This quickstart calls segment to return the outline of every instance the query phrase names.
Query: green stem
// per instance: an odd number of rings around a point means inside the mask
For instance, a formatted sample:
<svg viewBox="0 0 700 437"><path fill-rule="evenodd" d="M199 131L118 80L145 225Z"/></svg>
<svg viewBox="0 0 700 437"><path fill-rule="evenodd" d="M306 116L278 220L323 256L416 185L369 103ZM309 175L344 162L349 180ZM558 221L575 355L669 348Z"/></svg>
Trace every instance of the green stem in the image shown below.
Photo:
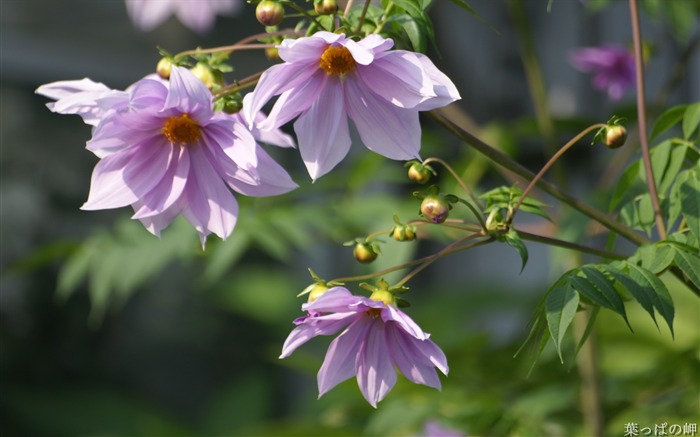
<svg viewBox="0 0 700 437"><path fill-rule="evenodd" d="M540 180L549 168L567 151L592 130L604 128L605 124L600 123L592 125L585 129L573 138L558 150L542 168L535 177L531 180L529 184L523 192L519 200L511 212L509 212L509 217L506 219L508 224L512 223L513 218L526 197L534 187L536 183Z"/></svg>
<svg viewBox="0 0 700 437"><path fill-rule="evenodd" d="M378 34L382 31L386 23L386 19L394 4L392 0L389 0L383 13L379 21L379 25L378 25L373 33Z"/></svg>
<svg viewBox="0 0 700 437"><path fill-rule="evenodd" d="M427 165L431 162L436 162L443 166L453 177L459 185L469 196L472 201L481 209L483 208L478 199L473 193L470 188L466 185L452 167L443 160L439 158L435 157L428 157L423 163L423 165Z"/></svg>
<svg viewBox="0 0 700 437"><path fill-rule="evenodd" d="M467 206L471 211L480 224L482 230L486 231L486 225L479 211L471 204L465 200L458 197L458 201L463 204Z"/></svg>
<svg viewBox="0 0 700 437"><path fill-rule="evenodd" d="M660 203L652 168L647 133L647 125L646 114L642 43L640 27L639 14L637 0L629 0L630 13L632 25L632 32L634 44L637 98L638 127L639 131L642 158L644 166L648 188L651 199L653 209L658 233L661 240L667 239L667 232L661 211Z"/></svg>
<svg viewBox="0 0 700 437"><path fill-rule="evenodd" d="M308 11L291 1L284 1L283 4L290 7L300 13L300 14L314 23L321 29L326 30L322 25L317 19L316 16L311 15Z"/></svg>
<svg viewBox="0 0 700 437"><path fill-rule="evenodd" d="M358 23L355 33L355 34L359 36L361 31L365 16L366 16L369 7L371 3L371 0L366 0L360 17Z"/></svg>
<svg viewBox="0 0 700 437"><path fill-rule="evenodd" d="M529 233L521 230L515 230L522 239L574 250L581 252L599 256L600 257L608 259L622 260L627 258L626 256L577 244L557 239L552 238Z"/></svg>
<svg viewBox="0 0 700 437"><path fill-rule="evenodd" d="M440 110L434 110L429 113L433 119L458 138L466 142L497 164L528 180L532 179L536 175L514 160L475 137L449 119L445 112ZM617 222L602 212L582 202L551 184L539 179L537 185L544 191L587 216L597 221L609 229L616 232L637 245L649 243L648 239L621 223Z"/></svg>
<svg viewBox="0 0 700 437"><path fill-rule="evenodd" d="M263 72L258 72L243 79L235 82L229 85L225 86L213 91L214 99L220 99L226 95L230 94L246 89L253 87L256 85Z"/></svg>

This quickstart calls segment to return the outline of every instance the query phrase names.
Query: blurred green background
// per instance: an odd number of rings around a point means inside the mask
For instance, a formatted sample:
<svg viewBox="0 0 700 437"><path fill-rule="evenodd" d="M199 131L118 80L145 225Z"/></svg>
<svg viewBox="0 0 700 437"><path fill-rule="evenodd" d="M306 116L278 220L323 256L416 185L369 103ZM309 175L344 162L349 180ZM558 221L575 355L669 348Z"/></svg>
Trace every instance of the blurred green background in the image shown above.
<svg viewBox="0 0 700 437"><path fill-rule="evenodd" d="M600 377L600 411L589 412L588 389L573 358L574 337L564 365L549 347L534 367L528 353L513 356L527 335L529 315L552 281L577 260L570 253L529 243L530 262L521 274L519 257L509 246L490 246L458 254L427 269L411 283L409 314L446 353L451 369L441 392L408 383L404 377L376 410L366 404L352 378L318 400L315 376L331 338L316 338L284 360L276 359L304 300L294 297L311 282L308 266L325 279L369 272L440 250L450 233L424 235L433 238L410 243L387 242L376 265L358 265L343 242L392 226L395 212L405 221L416 218L418 205L402 164L369 153L357 140L349 157L332 172L312 185L295 150L266 149L290 170L301 189L270 200L238 197L242 210L235 233L225 242L210 238L203 253L194 228L180 219L158 240L129 218L129 210L81 212L96 158L83 148L91 130L77 117L52 114L32 91L42 83L86 77L120 90L152 71L158 59L156 44L170 51L227 44L262 30L249 4L237 17L220 17L211 33L197 36L173 19L151 33L138 33L128 21L122 0L1 0L0 21L0 146L1 277L0 282L0 434L4 436L407 436L420 434L425 420L434 420L471 436L592 436L591 414L603 417L604 435L623 436L626 424L696 423L700 421L700 303L687 289L664 276L676 305L675 340L663 325L659 331L637 304L627 305L633 335L620 318L602 311L591 339ZM430 51L431 59L455 81L464 99L457 105L470 129L534 170L549 156L543 143L561 144L587 124L607 120L613 113L634 116L632 96L615 103L589 88L590 77L577 72L566 62L569 49L610 42L626 45L631 42L626 2L555 0L549 14L544 1L500 2L473 0L469 2L498 33L447 1L432 6L439 52ZM656 113L663 107L700 100L699 30L694 0L648 1L642 27L654 54L648 64L648 88ZM617 153L580 146L558 166L568 189L605 210L611 184L634 155L634 145ZM422 157L437 156L449 161L478 192L515 182L425 117ZM538 127L520 51L529 40L538 54L555 136L547 140ZM571 212L552 210L561 225L557 230L532 217L526 225L562 235L580 236L601 247L605 236L587 236L586 221ZM268 66L263 54L244 52L231 58L238 79ZM444 192L459 190L444 171L437 180ZM530 40L516 28L521 12L530 26ZM677 65L686 69L671 83Z"/></svg>

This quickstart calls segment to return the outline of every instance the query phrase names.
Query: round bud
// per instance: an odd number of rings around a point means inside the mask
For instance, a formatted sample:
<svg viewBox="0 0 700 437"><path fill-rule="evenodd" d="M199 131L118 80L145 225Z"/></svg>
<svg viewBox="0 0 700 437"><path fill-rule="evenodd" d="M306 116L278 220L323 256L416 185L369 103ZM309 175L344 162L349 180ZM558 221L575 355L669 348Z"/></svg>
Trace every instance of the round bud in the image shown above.
<svg viewBox="0 0 700 437"><path fill-rule="evenodd" d="M409 167L408 174L409 179L417 183L421 184L425 184L430 180L431 176L431 171L425 166L419 162L415 162Z"/></svg>
<svg viewBox="0 0 700 437"><path fill-rule="evenodd" d="M269 61L280 61L281 59L279 55L279 51L278 48L274 47L269 47L265 49L265 55Z"/></svg>
<svg viewBox="0 0 700 437"><path fill-rule="evenodd" d="M163 57L158 63L156 69L157 74L163 79L168 80L171 72L172 66L172 60L167 57Z"/></svg>
<svg viewBox="0 0 700 437"><path fill-rule="evenodd" d="M329 289L326 285L318 283L314 285L309 294L308 300L309 304L317 299Z"/></svg>
<svg viewBox="0 0 700 437"><path fill-rule="evenodd" d="M238 100L229 100L227 101L226 101L223 107L223 112L227 113L228 114L234 114L239 113L243 106L242 101Z"/></svg>
<svg viewBox="0 0 700 437"><path fill-rule="evenodd" d="M444 223L448 216L450 207L448 202L439 197L433 196L427 196L422 201L420 209L421 214L428 220L436 224Z"/></svg>
<svg viewBox="0 0 700 437"><path fill-rule="evenodd" d="M217 78L215 74L207 64L201 63L197 63L190 71L204 83L208 88L213 89L211 88L218 83Z"/></svg>
<svg viewBox="0 0 700 437"><path fill-rule="evenodd" d="M413 241L416 237L415 231L415 227L411 225L396 225L392 230L391 235L395 240L400 241Z"/></svg>
<svg viewBox="0 0 700 437"><path fill-rule="evenodd" d="M256 6L256 17L259 22L265 26L275 26L281 23L284 18L284 7L279 3L272 0L263 0Z"/></svg>
<svg viewBox="0 0 700 437"><path fill-rule="evenodd" d="M336 0L314 0L314 9L317 14L322 15L330 15L334 14L337 10L337 4Z"/></svg>
<svg viewBox="0 0 700 437"><path fill-rule="evenodd" d="M604 145L609 148L614 149L618 148L625 144L627 138L627 134L626 130L623 126L619 125L614 125L606 128L606 132L604 141Z"/></svg>
<svg viewBox="0 0 700 437"><path fill-rule="evenodd" d="M353 251L353 255L358 262L363 263L371 263L376 259L378 255L376 251L372 248L370 244L366 243L358 242L355 246Z"/></svg>

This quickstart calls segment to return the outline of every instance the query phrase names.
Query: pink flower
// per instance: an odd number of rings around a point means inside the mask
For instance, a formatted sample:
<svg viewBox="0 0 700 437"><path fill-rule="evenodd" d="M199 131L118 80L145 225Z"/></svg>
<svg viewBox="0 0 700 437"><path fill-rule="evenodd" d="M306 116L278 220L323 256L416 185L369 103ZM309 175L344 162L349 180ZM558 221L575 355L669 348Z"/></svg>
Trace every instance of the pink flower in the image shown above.
<svg viewBox="0 0 700 437"><path fill-rule="evenodd" d="M313 302L302 305L302 309L308 312L307 316L295 320L296 327L289 335L284 344L280 358L288 357L295 349L317 335L331 335L344 330L330 345L317 377L320 397L340 383L356 375L359 387L366 400L374 407L380 402L393 387L397 379L395 367L399 369L410 381L440 389L441 385L435 367L447 376L448 366L444 353L412 319L393 305L361 296L354 296L344 287L332 287Z"/></svg>
<svg viewBox="0 0 700 437"><path fill-rule="evenodd" d="M208 31L213 27L217 14L226 14L230 15L238 11L244 3L240 0L126 0L127 11L132 21L137 28L143 31L151 31L167 19L171 14L175 14L181 22L191 29L201 33Z"/></svg>
<svg viewBox="0 0 700 437"><path fill-rule="evenodd" d="M435 421L431 420L425 423L423 433L423 437L465 437L465 434L450 428L445 427Z"/></svg>
<svg viewBox="0 0 700 437"><path fill-rule="evenodd" d="M312 178L316 179L329 171L345 157L351 145L348 118L352 120L366 147L391 159L406 160L417 158L420 149L421 133L418 112L444 106L460 98L454 85L425 55L401 50L390 51L394 41L373 34L356 43L344 35L321 31L309 37L283 41L279 48L279 54L284 63L273 66L264 73L254 91L250 104L243 107L250 120L273 96L280 96L272 109L267 121L259 126L264 130L278 127L298 117L294 125L302 157Z"/></svg>
<svg viewBox="0 0 700 437"><path fill-rule="evenodd" d="M131 205L135 211L133 218L140 220L149 231L157 236L180 213L196 227L204 246L208 234L213 233L224 239L232 233L238 214L238 205L229 188L248 196L267 196L281 194L297 188L288 174L262 150L247 127L236 118L220 113L213 113L212 94L201 81L184 67L174 67L168 82L147 78L140 80L125 91L114 91L88 80L52 83L40 87L36 93L59 99L49 107L56 112L80 114L87 123L95 125L92 138L86 147L101 158L93 172L89 197L81 209L94 210L115 208Z"/></svg>
<svg viewBox="0 0 700 437"><path fill-rule="evenodd" d="M583 72L593 73L593 87L598 90L607 90L608 96L613 100L621 99L626 89L631 88L635 85L635 63L634 58L630 52L622 47L614 45L607 45L599 47L585 47L574 50L570 56L570 61L574 67Z"/></svg>

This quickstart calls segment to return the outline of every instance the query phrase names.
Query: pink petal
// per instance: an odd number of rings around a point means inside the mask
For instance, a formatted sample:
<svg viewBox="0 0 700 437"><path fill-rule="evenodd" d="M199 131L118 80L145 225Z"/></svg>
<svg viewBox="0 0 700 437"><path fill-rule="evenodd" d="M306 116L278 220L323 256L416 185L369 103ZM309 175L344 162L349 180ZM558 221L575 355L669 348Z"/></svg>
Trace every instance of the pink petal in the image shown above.
<svg viewBox="0 0 700 437"><path fill-rule="evenodd" d="M405 332L418 339L423 340L427 339L431 336L426 333L406 314L394 306L387 305L381 313L382 319L386 322L392 321L397 323Z"/></svg>
<svg viewBox="0 0 700 437"><path fill-rule="evenodd" d="M387 323L386 329L388 352L394 362L399 369L408 379L414 383L426 385L439 389L441 388L441 383L433 365L423 354L421 350L422 345L425 341L418 340L406 333L402 329L398 328L392 323Z"/></svg>
<svg viewBox="0 0 700 437"><path fill-rule="evenodd" d="M362 301L362 297L352 295L346 288L337 286L329 289L313 302L302 304L302 310L306 311L329 312L344 312L350 310L350 306Z"/></svg>
<svg viewBox="0 0 700 437"><path fill-rule="evenodd" d="M183 147L172 147L172 156L166 172L158 185L140 199L140 206L135 208L135 214L131 217L134 219L141 219L161 214L173 206L181 197L187 182L187 177L189 173L190 163L189 152Z"/></svg>
<svg viewBox="0 0 700 437"><path fill-rule="evenodd" d="M201 149L194 147L190 148L191 169L185 190L187 198L187 206L183 212L185 216L195 227L203 237L212 232L224 240L232 233L235 226L238 210L238 206L234 197L214 170Z"/></svg>
<svg viewBox="0 0 700 437"><path fill-rule="evenodd" d="M166 101L162 110L175 109L180 113L189 114L195 119L200 122L207 121L212 118L213 113L212 106L212 97L211 93L204 83L186 68L174 66L171 71L169 82L170 86Z"/></svg>
<svg viewBox="0 0 700 437"><path fill-rule="evenodd" d="M432 82L433 86L433 91L436 95L436 97L431 98L421 103L414 108L420 111L426 111L445 106L457 100L462 99L455 85L444 73L439 70L427 56L419 53L413 53L414 56L418 58L422 65L424 70Z"/></svg>
<svg viewBox="0 0 700 437"><path fill-rule="evenodd" d="M142 31L150 31L167 19L173 10L174 4L171 0L162 1L144 0L126 0L127 11L133 23Z"/></svg>
<svg viewBox="0 0 700 437"><path fill-rule="evenodd" d="M377 34L371 34L357 42L362 46L372 50L376 58L378 54L386 51L390 49L394 45L394 41L390 38L386 39Z"/></svg>
<svg viewBox="0 0 700 437"><path fill-rule="evenodd" d="M345 88L346 106L348 114L355 124L362 140L367 148L391 159L400 160L417 159L420 146L421 130L417 111L409 109L399 108L377 97L370 91L361 87L359 82L351 80L345 80Z"/></svg>
<svg viewBox="0 0 700 437"><path fill-rule="evenodd" d="M285 341L280 359L287 357L297 348L312 338L319 335L332 335L343 329L363 315L353 312L347 312L343 313L336 313L317 316L307 316L304 321L291 332Z"/></svg>
<svg viewBox="0 0 700 437"><path fill-rule="evenodd" d="M148 217L138 218L149 232L158 237L160 237L161 231L167 227L182 211L186 202L183 195L168 208L159 214ZM132 205L135 211L142 208L143 204L139 201Z"/></svg>
<svg viewBox="0 0 700 437"><path fill-rule="evenodd" d="M283 125L308 109L317 99L329 81L325 73L320 69L304 83L283 93L276 102L266 120L258 125L261 130L268 131Z"/></svg>
<svg viewBox="0 0 700 437"><path fill-rule="evenodd" d="M343 102L343 95L341 82L330 78L312 106L298 118L294 125L302 158L311 177L315 180L329 171L339 163L347 154L351 145L346 114Z"/></svg>
<svg viewBox="0 0 700 437"><path fill-rule="evenodd" d="M354 322L330 344L323 363L317 375L317 380L319 392L319 397L326 393L338 384L350 378L355 375L355 363L361 347L364 342L368 332L372 325L372 321L367 317L361 317Z"/></svg>
<svg viewBox="0 0 700 437"><path fill-rule="evenodd" d="M323 53L330 43L320 36L322 32L318 32L311 37L305 37L297 39L286 39L278 46L278 50L280 58L287 63L314 64L318 69L318 63ZM331 34L334 41L338 39L340 35Z"/></svg>
<svg viewBox="0 0 700 437"><path fill-rule="evenodd" d="M378 402L380 402L393 387L396 383L397 377L393 364L388 354L385 333L385 324L379 319L373 319L365 341L361 346L357 358L356 363L357 379L358 385L364 397L372 406L376 408Z"/></svg>

